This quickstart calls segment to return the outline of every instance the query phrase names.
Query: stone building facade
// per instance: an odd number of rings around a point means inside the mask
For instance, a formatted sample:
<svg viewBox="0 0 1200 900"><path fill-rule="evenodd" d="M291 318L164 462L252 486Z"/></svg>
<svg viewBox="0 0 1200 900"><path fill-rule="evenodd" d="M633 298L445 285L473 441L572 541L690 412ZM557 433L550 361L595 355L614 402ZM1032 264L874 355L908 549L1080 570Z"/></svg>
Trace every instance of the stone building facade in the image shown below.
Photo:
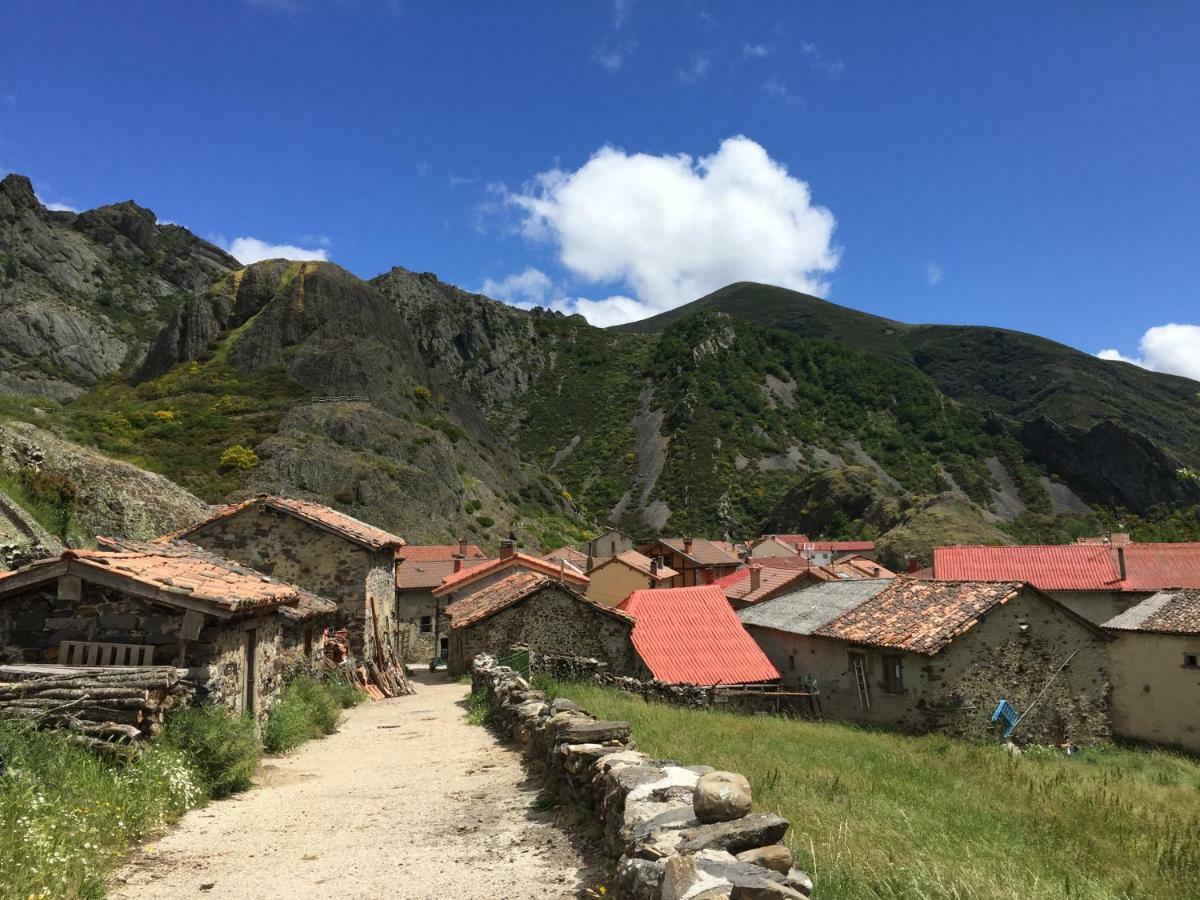
<svg viewBox="0 0 1200 900"><path fill-rule="evenodd" d="M820 712L826 717L859 724L884 726L912 733L936 731L977 739L997 734L989 719L1002 698L1023 714L1041 696L1021 724L1017 737L1039 743L1091 743L1111 736L1107 639L1098 627L1035 590L1016 584L971 589L970 583L936 583L939 596L931 602L914 594L911 579L898 579L891 586L841 612L834 608L830 620L796 632L783 625L753 624L748 618L762 621L771 604L794 603L822 586L764 603L761 608L740 613L748 630L780 671L786 689L817 689Z"/></svg>
<svg viewBox="0 0 1200 900"><path fill-rule="evenodd" d="M504 654L513 646L524 646L537 653L586 656L601 660L613 674L641 676L645 674L630 638L634 620L625 614L592 602L569 587L538 573L518 572L450 606L447 611L451 621L449 667L452 676L470 672L471 661L479 654Z"/></svg>
<svg viewBox="0 0 1200 900"><path fill-rule="evenodd" d="M287 498L261 497L223 509L218 515L181 533L188 541L337 603L333 627L348 631L351 650L356 656L374 658L376 628L385 648L398 659L400 654L400 633L396 618L396 550L405 544L402 539L324 506Z"/></svg>
<svg viewBox="0 0 1200 900"><path fill-rule="evenodd" d="M0 579L0 663L57 664L69 650L66 642L154 649L137 654L142 665L171 665L188 670L188 678L198 684L200 700L224 705L233 712L264 718L279 690L282 673L292 664L315 661L321 655L323 626L334 611L333 603L310 596L299 606L300 593L294 586L264 581L263 576L240 567L217 567L209 560L186 559L166 549L159 555L98 551L68 551L61 558L34 563ZM184 591L178 584L196 585Z"/></svg>

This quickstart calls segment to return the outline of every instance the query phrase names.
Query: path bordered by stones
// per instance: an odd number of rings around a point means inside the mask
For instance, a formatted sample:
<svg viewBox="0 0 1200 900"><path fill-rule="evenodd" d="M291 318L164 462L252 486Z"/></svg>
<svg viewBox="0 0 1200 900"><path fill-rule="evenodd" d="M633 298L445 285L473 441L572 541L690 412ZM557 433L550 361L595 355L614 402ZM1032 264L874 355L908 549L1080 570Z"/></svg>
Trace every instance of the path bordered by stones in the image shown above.
<svg viewBox="0 0 1200 900"><path fill-rule="evenodd" d="M290 757L268 760L251 791L189 813L172 833L138 851L112 882L110 896L127 900L171 900L175 898L395 898L399 900L529 900L576 897L590 874L570 836L551 821L549 815L531 810L537 787L526 784L519 755L499 744L487 730L467 723L461 703L470 688L439 679L419 684L417 695L370 703L351 710L338 734L307 744Z"/></svg>

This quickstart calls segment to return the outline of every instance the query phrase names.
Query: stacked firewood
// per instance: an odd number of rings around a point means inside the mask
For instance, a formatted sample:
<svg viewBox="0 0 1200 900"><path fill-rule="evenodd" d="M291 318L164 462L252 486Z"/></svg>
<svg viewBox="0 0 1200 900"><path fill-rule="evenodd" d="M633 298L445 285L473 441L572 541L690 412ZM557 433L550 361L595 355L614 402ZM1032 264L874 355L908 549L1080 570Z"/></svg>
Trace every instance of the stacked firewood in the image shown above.
<svg viewBox="0 0 1200 900"><path fill-rule="evenodd" d="M350 653L348 633L344 630L325 634L325 669L340 673L342 677L362 689L372 700L415 694L415 688L407 676L403 666L399 664L377 635L375 657L357 661Z"/></svg>
<svg viewBox="0 0 1200 900"><path fill-rule="evenodd" d="M66 668L61 672L48 672L49 666L35 672L19 667L0 666L0 718L27 719L39 725L65 728L75 733L81 742L94 745L143 741L159 733L168 710L189 700L192 689L183 680L181 671L173 667L120 668L86 670ZM110 746L95 749L114 749Z"/></svg>

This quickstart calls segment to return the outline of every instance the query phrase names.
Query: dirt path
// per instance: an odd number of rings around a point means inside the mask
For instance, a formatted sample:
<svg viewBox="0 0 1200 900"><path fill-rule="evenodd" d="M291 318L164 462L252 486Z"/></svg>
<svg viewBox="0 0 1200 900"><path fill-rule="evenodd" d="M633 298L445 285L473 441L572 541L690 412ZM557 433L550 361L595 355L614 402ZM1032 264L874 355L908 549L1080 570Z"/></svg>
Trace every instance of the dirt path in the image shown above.
<svg viewBox="0 0 1200 900"><path fill-rule="evenodd" d="M461 702L469 688L436 681L418 685L418 695L362 705L351 712L338 734L306 745L290 757L268 761L251 792L190 812L173 832L139 852L113 881L110 896L130 900L168 900L172 898L396 898L400 900L442 900L560 898L576 896L588 876L585 860L568 835L543 814L530 809L536 792L526 784L518 755L499 745L487 730L466 723Z"/></svg>

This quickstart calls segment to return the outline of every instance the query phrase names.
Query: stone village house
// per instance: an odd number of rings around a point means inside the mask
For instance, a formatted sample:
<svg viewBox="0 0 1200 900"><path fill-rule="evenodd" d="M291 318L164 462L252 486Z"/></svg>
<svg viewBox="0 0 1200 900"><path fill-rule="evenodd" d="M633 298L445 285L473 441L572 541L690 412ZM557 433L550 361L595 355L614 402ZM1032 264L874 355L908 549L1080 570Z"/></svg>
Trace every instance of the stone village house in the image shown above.
<svg viewBox="0 0 1200 900"><path fill-rule="evenodd" d="M41 560L0 577L0 661L12 664L174 666L185 669L200 689L200 700L222 704L236 714L247 713L263 719L281 685L280 676L289 664L313 660L322 654L322 630L337 609L334 603L182 542L152 543L100 539L101 543L122 549L65 551L59 557Z"/></svg>
<svg viewBox="0 0 1200 900"><path fill-rule="evenodd" d="M450 619L449 671L452 676L470 672L472 660L479 654L502 656L515 646L523 646L535 652L559 655L589 657L606 663L609 671L619 675L639 675L641 670L630 636L634 621L628 614L590 600L579 592L581 586L568 583L542 572L510 568L502 576L468 593L448 606L447 613Z"/></svg>
<svg viewBox="0 0 1200 900"><path fill-rule="evenodd" d="M1113 731L1118 737L1143 743L1171 746L1200 755L1200 589L1160 591L1107 622L1105 627L1113 638L1109 646L1109 665L1112 694L1111 704Z"/></svg>
<svg viewBox="0 0 1200 900"><path fill-rule="evenodd" d="M307 501L261 494L253 499L230 504L205 521L168 537L184 539L218 554L334 601L337 605L333 628L348 630L351 653L360 658L376 658L375 635L398 660L400 632L395 619L396 552L405 545L404 539L323 505Z"/></svg>
<svg viewBox="0 0 1200 900"><path fill-rule="evenodd" d="M439 586L432 591L433 596L441 601L446 609L455 602L517 572L526 572L544 575L561 582L574 590L585 592L589 583L589 578L563 561L551 563L538 557L515 551L511 543L507 541L501 543L500 557L448 574Z"/></svg>
<svg viewBox="0 0 1200 900"><path fill-rule="evenodd" d="M940 731L977 739L991 734L990 716L1002 698L1028 717L1021 722L1018 737L1042 743L1091 742L1109 737L1107 637L1100 628L1038 590L1018 582L933 582L901 577L887 580L831 581L742 609L738 617L780 670L786 687L804 689L816 684L821 712L829 718L914 732Z"/></svg>
<svg viewBox="0 0 1200 900"><path fill-rule="evenodd" d="M733 572L742 564L738 557L715 542L697 538L662 538L647 543L639 547L639 552L652 559L658 559L660 564L675 570L678 574L672 578L669 587L676 588L708 585Z"/></svg>
<svg viewBox="0 0 1200 900"><path fill-rule="evenodd" d="M463 570L477 567L490 561L478 546L460 540L457 544L443 545L406 546L399 551L396 578L396 619L400 634L401 660L407 663L426 663L433 659L448 657L449 637L443 601L432 594L446 577Z"/></svg>
<svg viewBox="0 0 1200 900"><path fill-rule="evenodd" d="M618 529L612 528L589 541L581 548L584 555L598 562L602 560L636 548L636 542L631 536Z"/></svg>

